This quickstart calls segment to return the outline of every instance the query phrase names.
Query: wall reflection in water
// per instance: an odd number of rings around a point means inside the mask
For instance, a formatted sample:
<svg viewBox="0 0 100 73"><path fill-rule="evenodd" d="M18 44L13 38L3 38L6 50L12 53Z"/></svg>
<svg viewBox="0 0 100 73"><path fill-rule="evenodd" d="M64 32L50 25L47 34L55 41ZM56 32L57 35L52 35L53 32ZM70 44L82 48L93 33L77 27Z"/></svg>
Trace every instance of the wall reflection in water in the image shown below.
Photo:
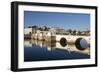
<svg viewBox="0 0 100 73"><path fill-rule="evenodd" d="M80 50L76 48L75 44L71 44L70 42L70 44L68 43L65 45L64 43L64 47L61 42L51 42L53 41L49 42L51 41L47 42L45 41L31 40L25 40L24 43L24 61L27 61L25 62L30 61L36 61L51 60L56 60L71 59L89 59L90 57L90 50L89 46L85 49L84 50Z"/></svg>

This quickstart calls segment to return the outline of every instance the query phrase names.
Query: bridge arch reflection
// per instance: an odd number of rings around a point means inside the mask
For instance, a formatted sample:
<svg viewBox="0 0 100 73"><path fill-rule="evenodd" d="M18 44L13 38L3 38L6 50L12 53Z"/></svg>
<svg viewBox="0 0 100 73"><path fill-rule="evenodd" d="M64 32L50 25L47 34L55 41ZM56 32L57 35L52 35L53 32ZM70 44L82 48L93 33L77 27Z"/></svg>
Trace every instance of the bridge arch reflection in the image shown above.
<svg viewBox="0 0 100 73"><path fill-rule="evenodd" d="M61 43L62 42L54 42L50 41L52 42L48 41L50 42L36 40L30 39L32 40L25 40L24 45L24 46L31 47L34 45L36 45L40 46L41 49L43 49L43 47L46 47L48 51L53 51L57 49L60 50L68 51L72 52L76 52L84 54L90 55L90 47L86 47L86 49L82 50L78 49L75 44L71 44L69 43L65 40L63 40L67 42L66 43L63 47Z"/></svg>

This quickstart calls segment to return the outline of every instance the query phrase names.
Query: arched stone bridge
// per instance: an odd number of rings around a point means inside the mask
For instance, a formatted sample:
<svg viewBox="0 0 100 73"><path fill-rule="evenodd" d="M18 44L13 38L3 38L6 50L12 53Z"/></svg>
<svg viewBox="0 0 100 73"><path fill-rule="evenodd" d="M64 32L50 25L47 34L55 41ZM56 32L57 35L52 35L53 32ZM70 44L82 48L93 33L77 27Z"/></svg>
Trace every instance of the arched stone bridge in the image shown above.
<svg viewBox="0 0 100 73"><path fill-rule="evenodd" d="M56 37L56 41L58 41L58 42L63 38L64 38L68 41L67 42L71 43L75 43L76 40L80 38L85 39L89 45L90 43L90 36L86 36L74 35L55 35Z"/></svg>

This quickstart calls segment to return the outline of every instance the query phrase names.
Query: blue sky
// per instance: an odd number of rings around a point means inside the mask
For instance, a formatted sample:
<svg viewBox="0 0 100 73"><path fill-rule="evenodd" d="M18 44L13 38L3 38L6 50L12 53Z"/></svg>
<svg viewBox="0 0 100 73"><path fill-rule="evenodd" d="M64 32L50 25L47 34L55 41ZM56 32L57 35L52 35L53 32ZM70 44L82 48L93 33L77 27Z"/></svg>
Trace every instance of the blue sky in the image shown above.
<svg viewBox="0 0 100 73"><path fill-rule="evenodd" d="M86 14L72 13L65 13L51 12L43 12L29 11L24 11L24 23L25 27L36 25L38 26L42 26L55 27L59 27L65 29L65 30L69 29L76 30L84 31L85 30L90 29L90 14Z"/></svg>

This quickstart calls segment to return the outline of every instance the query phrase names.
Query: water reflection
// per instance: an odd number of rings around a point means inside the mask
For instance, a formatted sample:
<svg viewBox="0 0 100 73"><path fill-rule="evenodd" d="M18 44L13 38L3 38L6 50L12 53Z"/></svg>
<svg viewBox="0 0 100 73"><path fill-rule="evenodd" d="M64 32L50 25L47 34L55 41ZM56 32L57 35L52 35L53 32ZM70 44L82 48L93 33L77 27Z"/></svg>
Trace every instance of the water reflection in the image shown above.
<svg viewBox="0 0 100 73"><path fill-rule="evenodd" d="M36 61L51 60L56 60L71 59L85 59L90 58L90 50L89 46L84 50L80 50L76 48L75 44L70 44L66 42L68 44L64 44L64 47L63 44L60 42L51 42L53 41L49 42L51 41L47 42L45 41L31 40L25 40L24 43L24 61L27 61L25 62L30 61ZM83 43L82 40L80 43L84 44Z"/></svg>

